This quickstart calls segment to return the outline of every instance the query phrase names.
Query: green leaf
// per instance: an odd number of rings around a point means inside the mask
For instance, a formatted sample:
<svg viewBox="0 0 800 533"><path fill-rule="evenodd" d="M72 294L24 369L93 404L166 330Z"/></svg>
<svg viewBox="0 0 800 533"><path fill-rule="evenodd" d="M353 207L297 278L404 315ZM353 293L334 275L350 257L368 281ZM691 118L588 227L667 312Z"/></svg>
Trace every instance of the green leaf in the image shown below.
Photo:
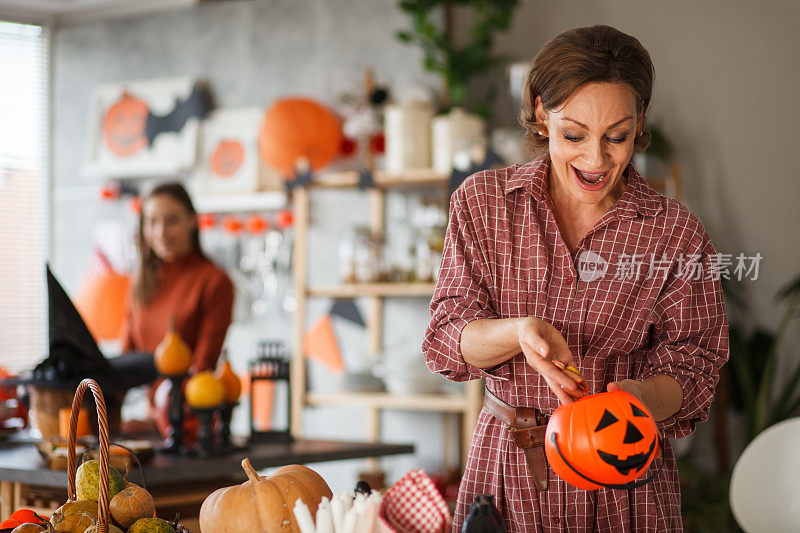
<svg viewBox="0 0 800 533"><path fill-rule="evenodd" d="M395 34L396 38L401 41L405 43L410 43L414 40L412 36L409 32L405 31L397 31Z"/></svg>
<svg viewBox="0 0 800 533"><path fill-rule="evenodd" d="M738 327L734 325L730 325L729 332L730 360L733 378L731 385L731 399L735 408L741 410L746 409L749 405L751 409L755 401L755 390L751 366L748 355Z"/></svg>
<svg viewBox="0 0 800 533"><path fill-rule="evenodd" d="M784 383L778 399L773 406L768 421L768 425L779 422L790 416L793 410L790 406L787 410L791 398L795 397L800 387L800 359L795 366L789 377Z"/></svg>
<svg viewBox="0 0 800 533"><path fill-rule="evenodd" d="M796 278L780 289L777 296L779 300L785 300L795 298L800 298L800 273Z"/></svg>

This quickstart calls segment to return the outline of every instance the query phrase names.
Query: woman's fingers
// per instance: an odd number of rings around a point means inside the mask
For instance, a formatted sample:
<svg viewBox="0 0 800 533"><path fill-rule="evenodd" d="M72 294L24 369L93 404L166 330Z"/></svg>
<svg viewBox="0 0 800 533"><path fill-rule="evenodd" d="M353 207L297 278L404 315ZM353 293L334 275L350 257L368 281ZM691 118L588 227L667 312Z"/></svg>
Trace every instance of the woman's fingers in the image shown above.
<svg viewBox="0 0 800 533"><path fill-rule="evenodd" d="M548 384L558 399L561 404L566 404L574 402L579 396L577 392L575 397L567 391L559 385L554 383L550 379L545 378L545 380Z"/></svg>
<svg viewBox="0 0 800 533"><path fill-rule="evenodd" d="M522 345L528 364L544 377L550 387L559 399L563 401L569 397L579 397L583 396L583 392L581 391L577 380L569 377L567 372L562 372L556 364L552 361L546 360L540 357L536 354L530 354L528 348L524 345Z"/></svg>
<svg viewBox="0 0 800 533"><path fill-rule="evenodd" d="M520 346L529 365L539 372L562 403L568 403L588 392L588 388L584 379L572 364L573 358L566 341L558 330L551 325L536 319L525 321L519 333Z"/></svg>
<svg viewBox="0 0 800 533"><path fill-rule="evenodd" d="M575 381L578 388L580 390L584 393L588 393L588 385L586 381L581 374L579 370L575 367L571 365L566 365L562 371L569 377Z"/></svg>

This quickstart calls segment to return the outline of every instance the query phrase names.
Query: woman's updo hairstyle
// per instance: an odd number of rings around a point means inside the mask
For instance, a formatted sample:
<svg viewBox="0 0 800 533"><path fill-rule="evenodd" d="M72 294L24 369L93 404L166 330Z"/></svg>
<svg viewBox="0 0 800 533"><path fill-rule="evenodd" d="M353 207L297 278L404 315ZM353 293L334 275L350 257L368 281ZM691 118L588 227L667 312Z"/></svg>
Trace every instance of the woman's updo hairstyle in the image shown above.
<svg viewBox="0 0 800 533"><path fill-rule="evenodd" d="M536 98L540 95L543 108L548 112L564 104L579 88L589 83L606 82L624 83L631 87L636 97L637 114L646 117L653 89L655 71L648 52L637 39L605 24L572 29L558 35L544 46L534 58L525 80L519 121L525 130L524 140L528 148L537 153L547 151L548 138L542 134L542 125L537 123L534 111ZM634 151L641 152L650 144L649 130L643 129L634 138Z"/></svg>

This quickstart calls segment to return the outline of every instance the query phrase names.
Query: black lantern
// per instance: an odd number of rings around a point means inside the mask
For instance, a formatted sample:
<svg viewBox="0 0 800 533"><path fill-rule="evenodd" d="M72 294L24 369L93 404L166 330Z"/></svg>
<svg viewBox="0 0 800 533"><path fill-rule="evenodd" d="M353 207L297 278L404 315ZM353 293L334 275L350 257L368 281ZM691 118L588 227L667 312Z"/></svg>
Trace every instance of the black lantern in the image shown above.
<svg viewBox="0 0 800 533"><path fill-rule="evenodd" d="M290 359L289 351L282 341L265 341L259 341L257 358L250 362L250 442L289 442L293 440L290 432L291 422ZM282 412L286 412L285 421L285 429L276 429L276 425Z"/></svg>

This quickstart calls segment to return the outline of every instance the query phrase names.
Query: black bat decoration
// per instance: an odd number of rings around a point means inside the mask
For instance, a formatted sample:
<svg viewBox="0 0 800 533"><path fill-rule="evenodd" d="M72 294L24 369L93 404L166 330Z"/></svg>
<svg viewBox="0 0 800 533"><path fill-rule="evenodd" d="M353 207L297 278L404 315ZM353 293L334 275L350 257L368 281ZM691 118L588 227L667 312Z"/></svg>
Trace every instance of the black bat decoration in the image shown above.
<svg viewBox="0 0 800 533"><path fill-rule="evenodd" d="M167 114L162 116L156 115L151 112L148 113L145 130L149 145L152 146L155 137L164 132L180 132L190 118L196 117L200 119L206 118L212 106L210 95L201 83L196 83L187 99L183 100L177 99L173 110Z"/></svg>

